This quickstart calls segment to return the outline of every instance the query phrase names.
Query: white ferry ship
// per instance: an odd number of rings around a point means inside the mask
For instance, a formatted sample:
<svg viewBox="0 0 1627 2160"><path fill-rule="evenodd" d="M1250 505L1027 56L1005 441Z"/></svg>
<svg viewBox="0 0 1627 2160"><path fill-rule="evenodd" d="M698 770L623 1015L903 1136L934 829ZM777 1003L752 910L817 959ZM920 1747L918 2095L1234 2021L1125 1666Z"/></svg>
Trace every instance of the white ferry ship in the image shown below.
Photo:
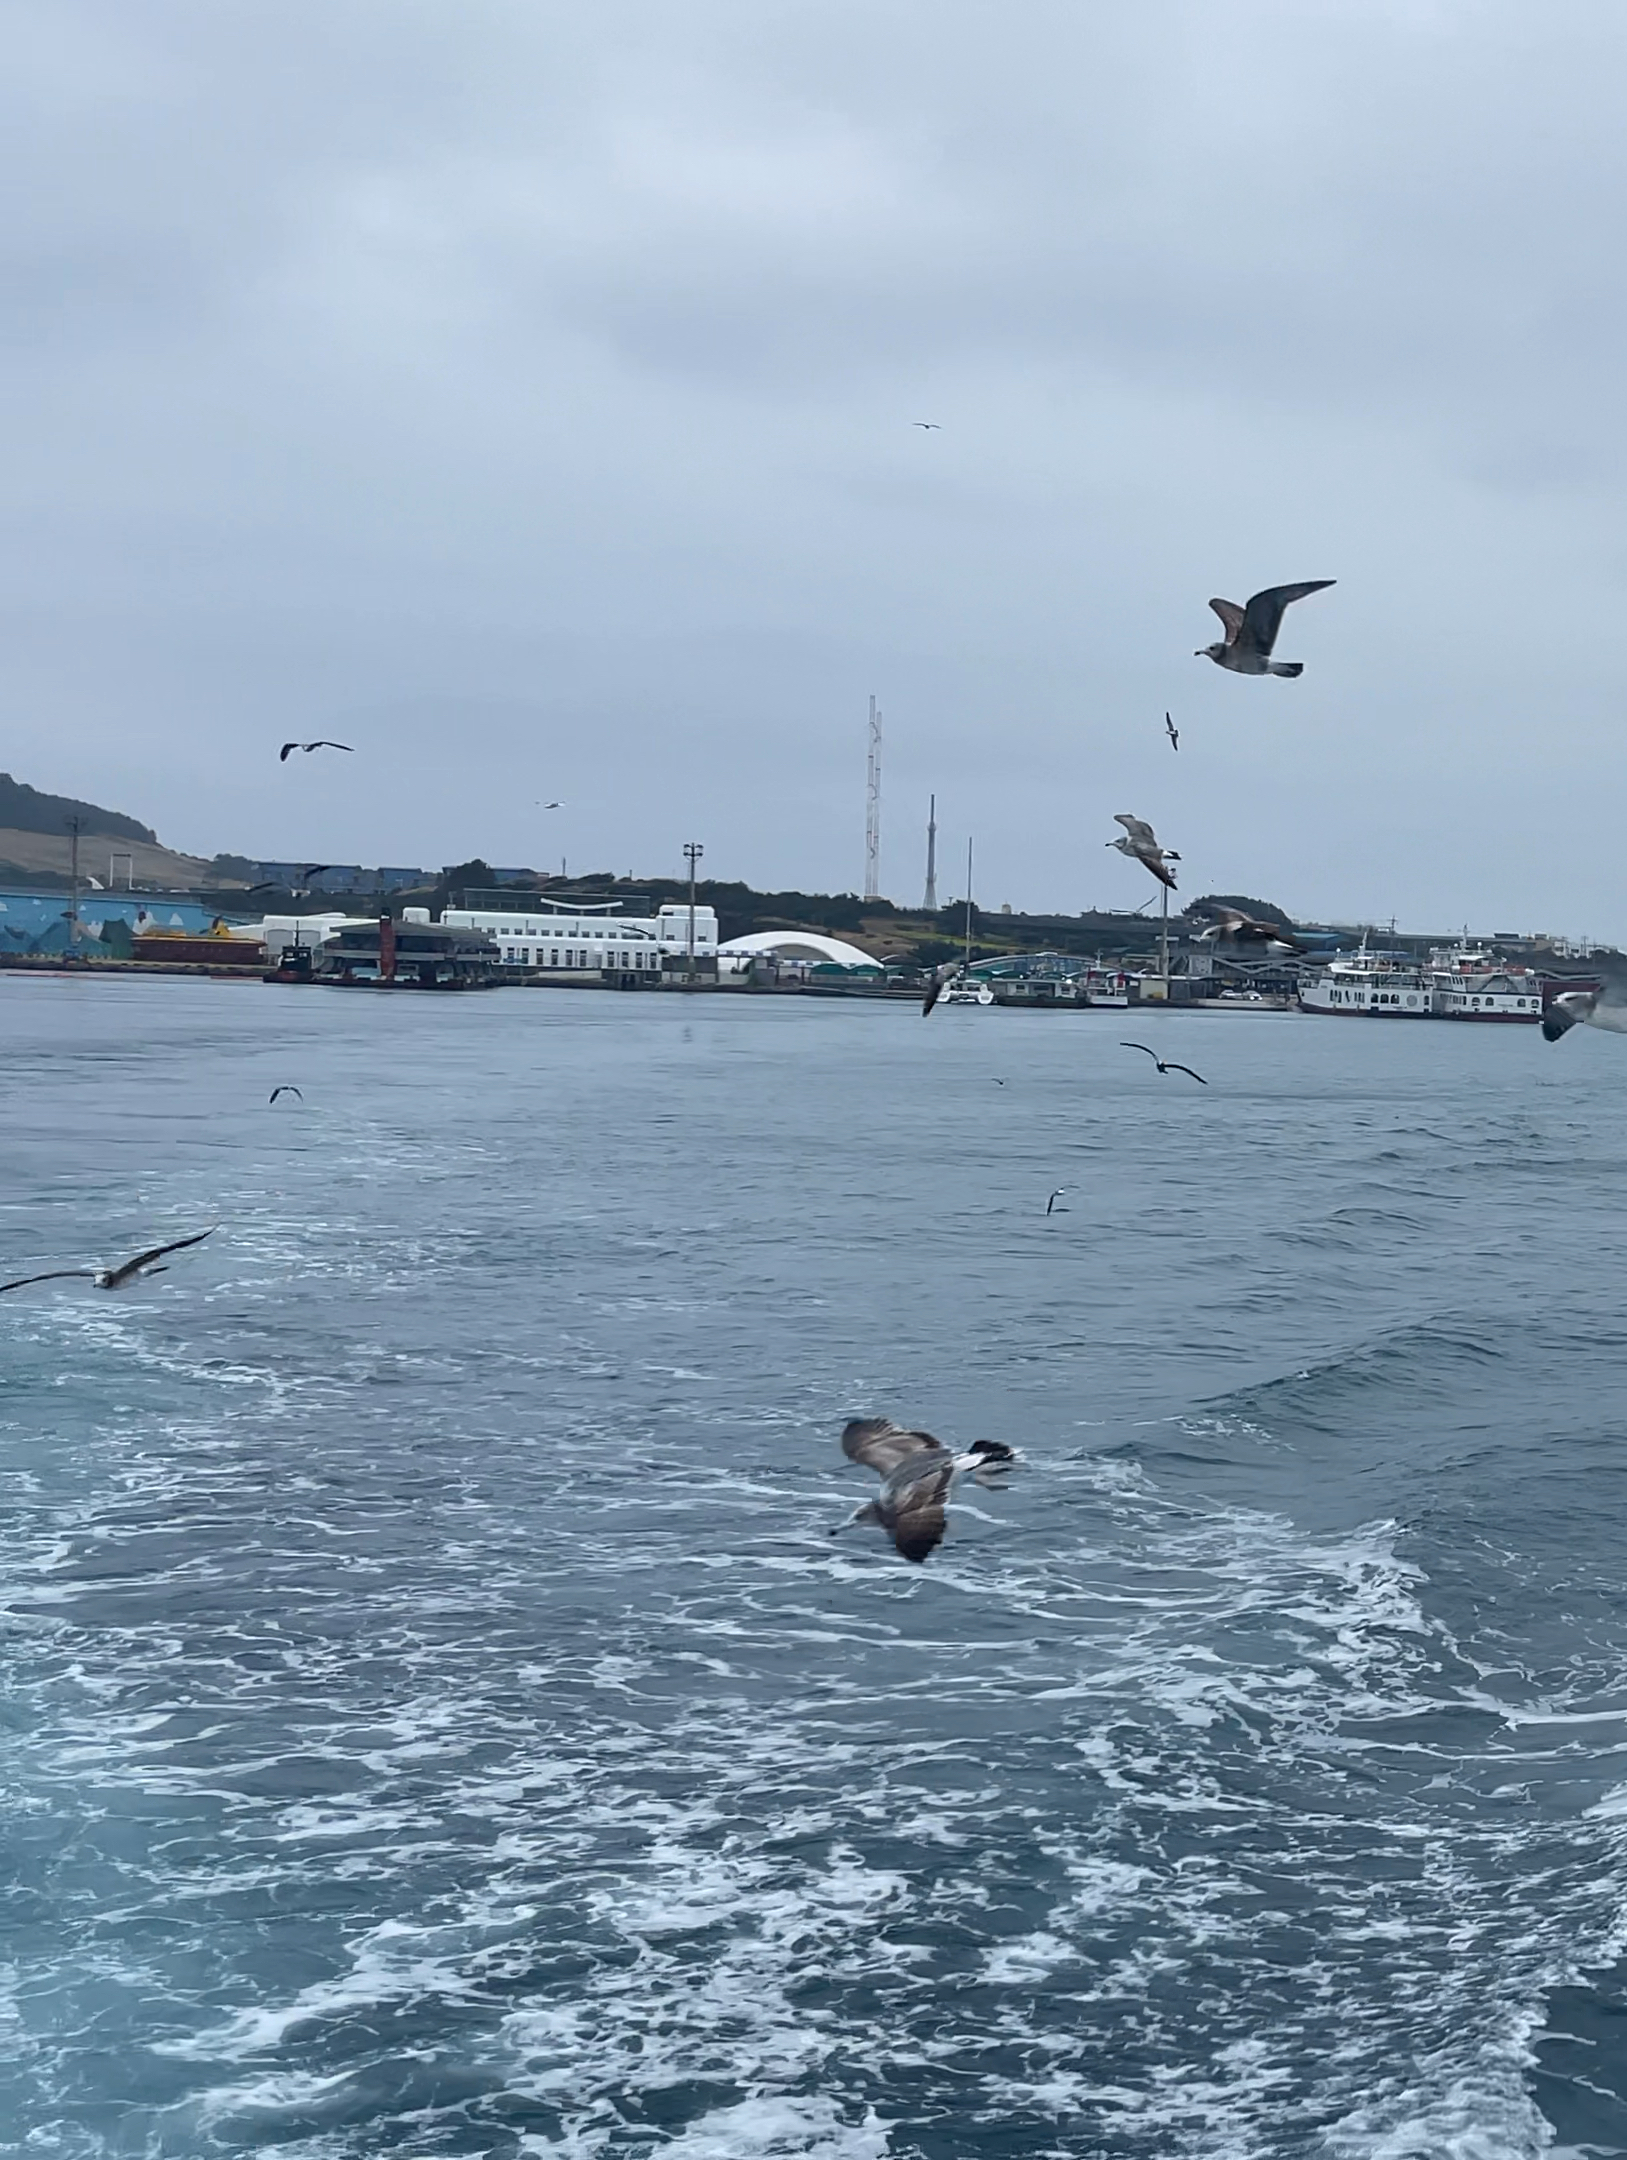
<svg viewBox="0 0 1627 2160"><path fill-rule="evenodd" d="M1433 1016L1433 991L1428 973L1406 956L1369 951L1365 945L1357 953L1332 960L1325 968L1301 978L1298 994L1300 1008L1306 1012L1348 1015L1425 1018Z"/></svg>
<svg viewBox="0 0 1627 2160"><path fill-rule="evenodd" d="M1431 951L1429 966L1432 985L1433 1010L1437 1016L1451 1019L1539 1024L1542 1014L1542 979L1531 969L1502 961L1488 949L1464 943Z"/></svg>

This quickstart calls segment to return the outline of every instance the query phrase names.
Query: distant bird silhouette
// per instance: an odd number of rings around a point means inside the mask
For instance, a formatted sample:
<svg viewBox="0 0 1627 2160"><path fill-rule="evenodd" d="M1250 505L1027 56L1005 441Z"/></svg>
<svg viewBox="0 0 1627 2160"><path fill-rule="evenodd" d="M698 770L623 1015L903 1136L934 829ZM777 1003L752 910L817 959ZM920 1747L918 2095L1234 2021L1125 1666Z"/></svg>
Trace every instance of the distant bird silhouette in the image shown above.
<svg viewBox="0 0 1627 2160"><path fill-rule="evenodd" d="M1183 1073L1202 1084L1208 1084L1204 1077L1185 1065L1160 1059L1155 1051L1142 1044L1122 1041L1120 1046L1134 1048L1143 1052L1153 1058L1157 1071L1161 1074L1166 1074L1172 1071Z"/></svg>
<svg viewBox="0 0 1627 2160"><path fill-rule="evenodd" d="M318 739L310 742L287 742L282 745L279 755L279 762L286 762L292 751L296 749L309 753L324 747L330 747L341 751L352 752L352 747L329 739Z"/></svg>
<svg viewBox="0 0 1627 2160"><path fill-rule="evenodd" d="M1195 656L1207 656L1225 669L1244 674L1295 678L1303 672L1302 662L1276 663L1271 657L1286 606L1333 584L1334 580L1317 580L1264 589L1252 596L1244 608L1225 599L1211 599L1209 605L1225 626L1226 638L1199 650Z"/></svg>
<svg viewBox="0 0 1627 2160"><path fill-rule="evenodd" d="M295 1084L281 1084L274 1088L269 1098L269 1105L274 1105L281 1095L290 1094L303 1101L302 1091Z"/></svg>
<svg viewBox="0 0 1627 2160"><path fill-rule="evenodd" d="M1050 1194L1045 1212L1048 1217L1056 1210L1055 1205L1056 1201L1064 1195L1069 1188L1057 1188ZM1065 1208L1059 1212L1068 1212Z"/></svg>
<svg viewBox="0 0 1627 2160"><path fill-rule="evenodd" d="M1173 749L1178 752L1179 748L1179 732L1173 724L1170 714L1166 711L1166 730Z"/></svg>
<svg viewBox="0 0 1627 2160"><path fill-rule="evenodd" d="M539 802L535 806L542 807L546 810L554 810L565 806L561 801L551 801L544 803Z"/></svg>
<svg viewBox="0 0 1627 2160"><path fill-rule="evenodd" d="M902 1557L920 1564L942 1542L946 1527L945 1506L957 1475L968 1471L981 1483L1001 1489L990 1473L1014 1466L1018 1452L1003 1443L976 1439L965 1454L955 1456L928 1432L899 1428L887 1419L849 1420L842 1434L842 1449L850 1459L875 1469L883 1481L878 1499L857 1508L847 1523L835 1526L829 1534L860 1523L881 1525Z"/></svg>
<svg viewBox="0 0 1627 2160"><path fill-rule="evenodd" d="M1303 953L1307 948L1285 927L1273 921L1248 917L1236 908L1226 907L1220 910L1218 919L1196 935L1201 942L1222 939L1230 942L1262 944L1266 949L1289 953Z"/></svg>
<svg viewBox="0 0 1627 2160"><path fill-rule="evenodd" d="M115 1290L143 1273L160 1273L168 1271L153 1264L169 1254L199 1243L213 1233L214 1225L209 1230L151 1249L113 1269L78 1269L49 1272L0 1284L0 1294L41 1282L74 1278L92 1280L100 1289Z"/></svg>
<svg viewBox="0 0 1627 2160"><path fill-rule="evenodd" d="M924 430L935 431L941 431L941 424L914 420L913 425Z"/></svg>
<svg viewBox="0 0 1627 2160"><path fill-rule="evenodd" d="M304 867L296 873L296 882L303 883L332 867L327 865L313 865ZM270 880L254 884L247 889L251 892L268 891L290 889L283 886L280 881Z"/></svg>
<svg viewBox="0 0 1627 2160"><path fill-rule="evenodd" d="M1612 956L1601 956L1594 969L1602 978L1599 989L1580 989L1561 992L1553 997L1542 1018L1542 1034L1547 1041L1555 1042L1580 1022L1606 1031L1627 1033L1627 960Z"/></svg>
<svg viewBox="0 0 1627 2160"><path fill-rule="evenodd" d="M1105 844L1143 863L1153 875L1173 891L1177 881L1168 868L1168 863L1180 860L1179 853L1160 846L1152 827L1146 821L1126 813L1114 813L1115 820L1126 828L1125 836Z"/></svg>
<svg viewBox="0 0 1627 2160"><path fill-rule="evenodd" d="M998 1077L994 1077L994 1084L1004 1087L1008 1084L1006 1079Z"/></svg>

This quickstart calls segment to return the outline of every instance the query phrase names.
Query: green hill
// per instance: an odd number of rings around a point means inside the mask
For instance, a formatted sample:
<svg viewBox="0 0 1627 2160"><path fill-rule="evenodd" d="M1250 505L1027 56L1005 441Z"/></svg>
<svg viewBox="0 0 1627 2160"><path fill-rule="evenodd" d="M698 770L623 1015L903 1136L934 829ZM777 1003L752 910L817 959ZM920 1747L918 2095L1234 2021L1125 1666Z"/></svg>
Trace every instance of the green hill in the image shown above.
<svg viewBox="0 0 1627 2160"><path fill-rule="evenodd" d="M0 773L0 829L57 836L66 832L68 819L78 816L87 835L112 837L157 845L157 836L152 829L125 815L82 801L44 792L15 781L9 774Z"/></svg>

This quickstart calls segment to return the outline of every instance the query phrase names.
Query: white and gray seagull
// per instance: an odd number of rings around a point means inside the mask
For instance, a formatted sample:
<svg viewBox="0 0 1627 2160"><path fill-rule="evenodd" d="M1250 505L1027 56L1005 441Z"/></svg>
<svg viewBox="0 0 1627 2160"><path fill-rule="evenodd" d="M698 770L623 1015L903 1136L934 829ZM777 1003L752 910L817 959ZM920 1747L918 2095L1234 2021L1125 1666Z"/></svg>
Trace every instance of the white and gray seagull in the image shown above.
<svg viewBox="0 0 1627 2160"><path fill-rule="evenodd" d="M214 1226L207 1230L148 1250L114 1268L53 1271L0 1284L0 1294L41 1282L71 1278L90 1279L100 1289L113 1290L144 1274L168 1272L154 1264L169 1254L197 1244L213 1234Z"/></svg>
<svg viewBox="0 0 1627 2160"><path fill-rule="evenodd" d="M1115 821L1125 827L1125 835L1106 844L1139 861L1156 877L1171 890L1176 889L1176 881L1168 865L1181 859L1178 852L1160 846L1151 824L1128 813L1114 813Z"/></svg>
<svg viewBox="0 0 1627 2160"><path fill-rule="evenodd" d="M1612 1032L1627 1033L1627 958L1601 956L1594 962L1594 972L1601 980L1598 988L1567 990L1554 996L1543 1015L1542 1032L1546 1041L1556 1042L1579 1022Z"/></svg>
<svg viewBox="0 0 1627 2160"><path fill-rule="evenodd" d="M842 1449L850 1459L877 1470L882 1481L879 1498L858 1508L847 1522L833 1527L831 1535L858 1523L883 1526L900 1556L916 1563L924 1562L946 1536L946 1504L956 1477L965 1471L990 1489L1003 1489L992 1473L1015 1466L1019 1452L1002 1442L974 1440L965 1454L955 1455L928 1432L904 1429L883 1418L849 1420L842 1434Z"/></svg>
<svg viewBox="0 0 1627 2160"><path fill-rule="evenodd" d="M1304 671L1302 662L1275 663L1271 657L1286 606L1333 584L1334 580L1316 580L1268 588L1254 594L1245 606L1220 598L1211 598L1209 605L1225 626L1226 638L1199 649L1195 656L1206 656L1225 669L1243 674L1296 678Z"/></svg>

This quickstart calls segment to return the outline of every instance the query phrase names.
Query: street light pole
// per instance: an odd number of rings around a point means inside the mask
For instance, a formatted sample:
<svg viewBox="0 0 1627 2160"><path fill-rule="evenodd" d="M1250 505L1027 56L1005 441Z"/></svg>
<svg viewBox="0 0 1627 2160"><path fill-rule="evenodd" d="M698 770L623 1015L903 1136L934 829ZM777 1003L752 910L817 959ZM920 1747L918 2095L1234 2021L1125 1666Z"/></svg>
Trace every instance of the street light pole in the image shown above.
<svg viewBox="0 0 1627 2160"><path fill-rule="evenodd" d="M697 861L704 855L704 847L697 843L687 843L683 849L689 868L689 895L687 949L687 975L691 982L694 976L695 942L696 870Z"/></svg>
<svg viewBox="0 0 1627 2160"><path fill-rule="evenodd" d="M79 861L79 845L83 819L78 815L72 815L65 821L71 836L71 861L70 945L73 950L77 950L80 937L79 893L80 882Z"/></svg>

